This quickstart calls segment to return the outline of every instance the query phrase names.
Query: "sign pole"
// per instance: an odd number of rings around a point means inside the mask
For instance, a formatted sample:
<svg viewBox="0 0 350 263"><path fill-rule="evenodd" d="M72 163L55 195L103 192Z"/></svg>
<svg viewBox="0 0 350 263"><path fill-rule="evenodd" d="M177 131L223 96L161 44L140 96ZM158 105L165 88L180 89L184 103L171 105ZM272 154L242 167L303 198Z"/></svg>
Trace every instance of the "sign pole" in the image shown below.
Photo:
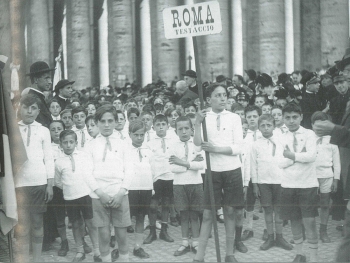
<svg viewBox="0 0 350 263"><path fill-rule="evenodd" d="M212 220L214 230L214 234L215 244L216 250L217 262L221 262L220 246L219 242L218 229L216 217L216 213L214 195L213 185L212 178L210 162L210 157L209 152L205 152L206 158L206 162L207 166L205 180L205 187L208 187L209 191L210 203L211 206ZM193 41L195 60L197 79L198 90L200 102L200 108L204 110L204 104L203 91L201 79L201 74L197 44L197 37L192 37ZM206 123L205 118L202 123L203 135L205 143L208 141Z"/></svg>

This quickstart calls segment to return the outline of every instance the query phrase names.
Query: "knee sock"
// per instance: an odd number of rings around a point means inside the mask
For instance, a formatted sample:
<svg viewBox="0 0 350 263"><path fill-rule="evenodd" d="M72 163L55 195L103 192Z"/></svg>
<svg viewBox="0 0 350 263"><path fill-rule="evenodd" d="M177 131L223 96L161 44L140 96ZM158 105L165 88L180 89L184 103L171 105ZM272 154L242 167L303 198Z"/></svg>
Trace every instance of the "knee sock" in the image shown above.
<svg viewBox="0 0 350 263"><path fill-rule="evenodd" d="M136 233L135 236L135 249L136 249L140 248L143 243L143 233Z"/></svg>
<svg viewBox="0 0 350 263"><path fill-rule="evenodd" d="M112 262L111 255L111 253L107 254L109 255L103 256L101 255L102 262ZM120 255L119 256L120 258Z"/></svg>
<svg viewBox="0 0 350 263"><path fill-rule="evenodd" d="M123 254L119 253L119 256L118 261L121 262L129 262L129 253L125 254Z"/></svg>
<svg viewBox="0 0 350 263"><path fill-rule="evenodd" d="M253 211L249 212L247 210L246 214L247 224L247 229L252 231L253 229Z"/></svg>
<svg viewBox="0 0 350 263"><path fill-rule="evenodd" d="M205 251L208 243L208 239L199 238L198 246L196 256L195 254L195 259L199 260L203 260L205 255Z"/></svg>
<svg viewBox="0 0 350 263"><path fill-rule="evenodd" d="M97 247L95 247L93 248L93 252L94 256L100 256L100 253L98 245Z"/></svg>
<svg viewBox="0 0 350 263"><path fill-rule="evenodd" d="M77 253L84 253L83 245L79 246L77 246Z"/></svg>
<svg viewBox="0 0 350 263"><path fill-rule="evenodd" d="M283 221L280 221L276 222L275 220L275 228L276 234L282 234L283 228Z"/></svg>
<svg viewBox="0 0 350 263"><path fill-rule="evenodd" d="M296 254L304 255L302 254L304 254L303 251L302 246L303 248L303 238L301 237L302 238L294 239L295 245Z"/></svg>
<svg viewBox="0 0 350 263"><path fill-rule="evenodd" d="M192 247L197 248L198 246L198 238L192 238Z"/></svg>
<svg viewBox="0 0 350 263"><path fill-rule="evenodd" d="M188 238L182 238L182 245L186 247L188 247L189 243L189 242Z"/></svg>
<svg viewBox="0 0 350 263"><path fill-rule="evenodd" d="M310 262L317 262L317 258L318 246L318 241L316 240L315 242L309 243L310 255Z"/></svg>

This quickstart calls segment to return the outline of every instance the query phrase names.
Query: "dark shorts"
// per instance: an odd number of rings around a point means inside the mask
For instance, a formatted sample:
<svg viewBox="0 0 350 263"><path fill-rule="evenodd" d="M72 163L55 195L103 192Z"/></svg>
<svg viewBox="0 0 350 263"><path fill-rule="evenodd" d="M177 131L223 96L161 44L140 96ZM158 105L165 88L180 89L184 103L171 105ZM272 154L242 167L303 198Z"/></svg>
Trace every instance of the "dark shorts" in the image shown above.
<svg viewBox="0 0 350 263"><path fill-rule="evenodd" d="M259 189L260 193L260 202L262 207L269 207L273 206L277 207L280 206L281 198L281 185L279 184L258 184Z"/></svg>
<svg viewBox="0 0 350 263"><path fill-rule="evenodd" d="M303 218L312 218L318 216L318 212L317 210L319 199L317 192L318 188L317 187L311 188L285 188L281 187L280 217L284 220L299 220Z"/></svg>
<svg viewBox="0 0 350 263"><path fill-rule="evenodd" d="M19 187L15 189L16 193L17 203L18 207L25 210L30 212L31 213L42 213L46 212L47 208L47 206L45 202L45 196L47 185L41 185L39 186L31 186Z"/></svg>
<svg viewBox="0 0 350 263"><path fill-rule="evenodd" d="M233 207L239 209L244 207L244 201L243 186L241 168L230 171L218 172L212 172L212 177L214 193L215 209L217 210L224 206L228 206ZM208 209L211 210L211 206L208 185L205 185L204 190L204 209Z"/></svg>
<svg viewBox="0 0 350 263"><path fill-rule="evenodd" d="M164 199L167 198L170 200L173 198L173 180L162 180L160 179L153 183L153 185L155 193L154 198L159 201Z"/></svg>
<svg viewBox="0 0 350 263"><path fill-rule="evenodd" d="M253 191L253 187L252 180L250 180L249 183L247 190L246 205L246 210L250 212L253 211L254 211L255 201L256 203L256 198Z"/></svg>
<svg viewBox="0 0 350 263"><path fill-rule="evenodd" d="M174 185L173 188L175 207L177 211L202 211L203 209L204 197L204 193L202 184L191 184L187 185Z"/></svg>
<svg viewBox="0 0 350 263"><path fill-rule="evenodd" d="M88 220L93 218L92 201L91 197L89 196L85 196L80 198L72 200L67 200L65 201L67 213L70 222L74 223L76 220L80 219L82 214L84 219Z"/></svg>
<svg viewBox="0 0 350 263"><path fill-rule="evenodd" d="M63 190L55 186L53 188L53 198L49 205L53 207L54 209L55 216L57 223L59 223L64 224L65 220L66 212L65 205L65 201L63 195ZM63 227L64 225L60 226ZM60 227L59 224L58 227Z"/></svg>
<svg viewBox="0 0 350 263"><path fill-rule="evenodd" d="M132 216L143 215L147 215L149 211L149 208L152 196L152 190L129 190L128 196L129 196L130 211L130 215Z"/></svg>

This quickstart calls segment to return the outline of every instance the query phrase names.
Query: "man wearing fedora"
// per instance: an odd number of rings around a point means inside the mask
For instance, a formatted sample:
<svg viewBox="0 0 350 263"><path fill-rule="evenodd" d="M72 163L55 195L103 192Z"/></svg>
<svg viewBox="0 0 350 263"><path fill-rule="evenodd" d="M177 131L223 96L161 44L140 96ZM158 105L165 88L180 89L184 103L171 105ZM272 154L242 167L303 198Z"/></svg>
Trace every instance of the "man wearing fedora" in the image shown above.
<svg viewBox="0 0 350 263"><path fill-rule="evenodd" d="M61 80L56 84L54 92L56 93L55 97L60 105L62 110L64 110L69 103L69 99L72 97L73 91L73 83L74 85L75 81L70 81L66 79L62 79L64 80Z"/></svg>
<svg viewBox="0 0 350 263"><path fill-rule="evenodd" d="M196 81L197 77L197 75L195 71L191 70L187 70L184 74L181 74L184 76L184 80L189 88L189 90L197 94L199 94L198 91L198 86Z"/></svg>
<svg viewBox="0 0 350 263"><path fill-rule="evenodd" d="M33 94L39 98L40 102L40 111L38 116L36 119L37 122L48 128L52 120L51 114L45 100L44 91L50 91L52 83L51 72L55 69L50 69L47 63L43 61L37 61L30 66L30 73L27 74L31 80L32 86L27 94Z"/></svg>

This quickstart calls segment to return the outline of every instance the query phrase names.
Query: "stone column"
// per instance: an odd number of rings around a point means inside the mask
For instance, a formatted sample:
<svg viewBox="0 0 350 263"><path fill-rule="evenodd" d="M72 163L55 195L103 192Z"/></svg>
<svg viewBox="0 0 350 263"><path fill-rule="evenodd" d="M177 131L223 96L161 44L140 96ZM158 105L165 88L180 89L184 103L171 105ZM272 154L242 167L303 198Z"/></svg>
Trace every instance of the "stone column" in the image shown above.
<svg viewBox="0 0 350 263"><path fill-rule="evenodd" d="M49 27L53 23L49 21L49 16L48 1L29 0L28 4L29 8L29 14L27 22L28 23L27 30L27 43L28 45L27 52L28 50L27 59L28 68L33 63L37 61L46 61L51 67L53 63L51 60L50 52L53 48L50 48L50 31Z"/></svg>
<svg viewBox="0 0 350 263"><path fill-rule="evenodd" d="M294 70L294 34L293 13L293 0L285 0L284 2L285 16L285 72L289 74L293 72Z"/></svg>
<svg viewBox="0 0 350 263"><path fill-rule="evenodd" d="M91 86L92 74L91 56L90 23L90 1L80 0L72 0L66 2L67 6L67 56L68 76L70 80L76 80L74 87L79 90L84 89L89 86Z"/></svg>
<svg viewBox="0 0 350 263"><path fill-rule="evenodd" d="M134 72L133 49L133 28L132 5L132 0L108 0L108 22L109 28L108 37L109 55L110 79L113 75L117 78L116 85L119 86L124 86L125 82L132 82L134 79Z"/></svg>
<svg viewBox="0 0 350 263"><path fill-rule="evenodd" d="M179 44L179 39L173 39L169 40L165 38L164 30L164 26L162 12L165 8L179 5L178 0L157 0L157 10L158 14L157 19L157 39L158 63L158 75L163 81L169 85L175 76L179 76L180 65Z"/></svg>
<svg viewBox="0 0 350 263"><path fill-rule="evenodd" d="M145 87L147 84L152 83L152 53L151 32L151 28L150 5L150 0L143 0L140 5L140 9L141 31L141 60L142 66L141 64L142 74L142 87Z"/></svg>
<svg viewBox="0 0 350 263"><path fill-rule="evenodd" d="M243 69L247 70L247 0L242 0L242 34L243 52Z"/></svg>
<svg viewBox="0 0 350 263"><path fill-rule="evenodd" d="M246 69L252 69L259 71L260 69L260 65L259 32L259 1L255 0L246 0L247 11L246 16L246 38L247 52L246 50L247 56L247 64Z"/></svg>
<svg viewBox="0 0 350 263"><path fill-rule="evenodd" d="M322 65L318 66L327 67L333 65L334 61L341 59L344 54L344 50L348 47L349 29L349 5L348 0L320 0L320 11L321 33L321 48L322 54L321 58Z"/></svg>
<svg viewBox="0 0 350 263"><path fill-rule="evenodd" d="M320 19L320 0L308 0L306 1L300 1L301 7L301 44L301 65L300 69L304 69L312 71L316 70L317 67L321 66L321 42Z"/></svg>
<svg viewBox="0 0 350 263"><path fill-rule="evenodd" d="M103 12L98 22L99 42L99 68L100 84L104 86L108 86L110 82L109 77L109 69L108 48L108 15L107 0L104 0L103 7Z"/></svg>
<svg viewBox="0 0 350 263"><path fill-rule="evenodd" d="M260 33L259 31L260 42L260 71L271 75L274 79L276 75L277 75L285 71L285 28L284 5L283 1L277 0L272 0L268 1L264 0L259 0L260 26L259 25Z"/></svg>
<svg viewBox="0 0 350 263"><path fill-rule="evenodd" d="M150 6L151 26L151 34L152 54L152 80L156 82L159 76L158 71L158 54L157 35L157 26L158 18L157 1L153 1L151 0L150 2Z"/></svg>
<svg viewBox="0 0 350 263"><path fill-rule="evenodd" d="M232 51L233 74L239 74L243 76L243 32L242 9L242 0L234 0L236 1L232 1L231 8L232 22Z"/></svg>
<svg viewBox="0 0 350 263"><path fill-rule="evenodd" d="M294 41L294 69L296 70L300 70L301 64L301 29L300 27L301 23L300 8L300 0L293 0L293 21Z"/></svg>
<svg viewBox="0 0 350 263"><path fill-rule="evenodd" d="M8 89L10 89L10 82L11 71L9 66L12 60L12 52L11 29L10 5L9 1L0 1L0 54L5 56L9 58L6 65L2 72L3 79L4 83L4 86Z"/></svg>
<svg viewBox="0 0 350 263"><path fill-rule="evenodd" d="M222 22L222 33L213 35L202 36L198 38L199 48L199 52L201 67L202 82L207 81L212 79L211 75L211 71L213 71L214 81L216 76L223 74L227 77L232 77L231 74L230 64L231 58L229 54L231 42L230 39L230 27L229 23ZM221 17L222 21L229 21L229 7L228 0L221 0L220 3L220 7Z"/></svg>

